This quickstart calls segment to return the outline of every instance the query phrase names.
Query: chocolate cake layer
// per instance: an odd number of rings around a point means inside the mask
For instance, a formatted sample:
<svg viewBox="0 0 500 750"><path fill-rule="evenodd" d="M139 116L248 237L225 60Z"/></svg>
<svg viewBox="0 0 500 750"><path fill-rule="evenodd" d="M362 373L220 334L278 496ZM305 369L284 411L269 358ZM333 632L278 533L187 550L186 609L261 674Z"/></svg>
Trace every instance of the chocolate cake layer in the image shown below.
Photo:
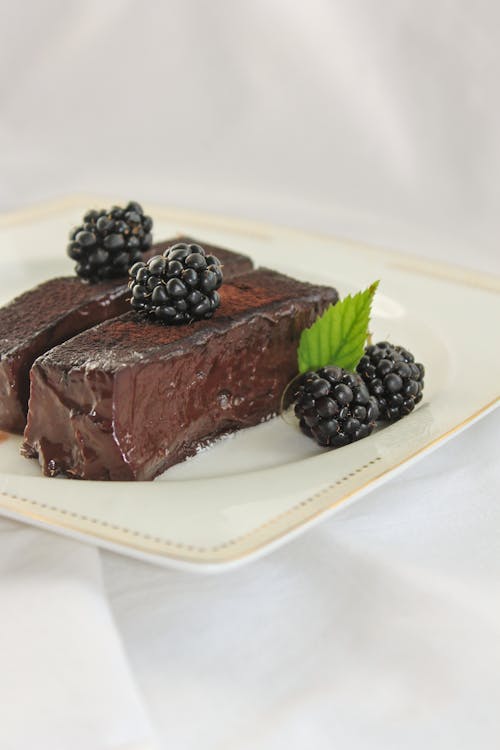
<svg viewBox="0 0 500 750"><path fill-rule="evenodd" d="M34 360L54 346L103 321L122 315L130 309L128 301L130 295L125 278L89 284L74 276L52 279L21 295L0 309L0 429L22 433L25 427L29 390L29 372ZM224 277L228 279L253 269L253 262L247 256L201 242L207 251L218 256L224 267ZM177 237L152 246L146 257L162 253L168 246L177 242L199 242L186 237Z"/></svg>
<svg viewBox="0 0 500 750"><path fill-rule="evenodd" d="M131 313L88 330L38 359L31 372L31 398L23 452L27 457L38 457L45 475L65 474L72 477L103 480L151 480L169 467L196 453L198 449L221 435L257 424L279 410L281 393L296 371L299 336L338 296L334 289L299 282L273 271L261 269L221 286L222 304L213 319L177 327L162 326Z"/></svg>

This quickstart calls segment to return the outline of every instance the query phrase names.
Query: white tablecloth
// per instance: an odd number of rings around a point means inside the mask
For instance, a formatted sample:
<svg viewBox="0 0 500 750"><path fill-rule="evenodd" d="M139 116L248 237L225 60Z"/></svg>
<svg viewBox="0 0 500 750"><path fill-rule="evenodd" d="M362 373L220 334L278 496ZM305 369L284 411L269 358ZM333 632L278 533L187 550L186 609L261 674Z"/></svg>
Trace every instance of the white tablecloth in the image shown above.
<svg viewBox="0 0 500 750"><path fill-rule="evenodd" d="M387 485L264 560L221 577L201 577L156 569L0 518L0 747L4 750L195 750L368 749L493 750L499 744L500 665L499 418L494 413ZM498 273L499 55L495 31L500 15L494 2L371 2L367 0L231 2L87 0L83 2L0 2L0 208L8 209L68 191L119 192L130 197L271 220L351 236ZM492 345L498 345L498 322L492 321Z"/></svg>

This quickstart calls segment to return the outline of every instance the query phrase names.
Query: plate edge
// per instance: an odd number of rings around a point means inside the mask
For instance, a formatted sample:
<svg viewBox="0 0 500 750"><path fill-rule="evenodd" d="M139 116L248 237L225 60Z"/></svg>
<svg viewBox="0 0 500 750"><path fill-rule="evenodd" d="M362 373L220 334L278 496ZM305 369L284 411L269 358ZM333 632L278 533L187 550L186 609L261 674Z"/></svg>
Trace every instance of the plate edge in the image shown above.
<svg viewBox="0 0 500 750"><path fill-rule="evenodd" d="M179 220L222 231L229 231L258 239L270 238L277 233L282 235L317 239L345 244L355 251L373 253L377 254L387 261L391 267L411 273L416 273L466 286L470 286L490 292L500 293L500 276L448 263L435 261L410 253L405 253L391 248L358 241L345 237L245 219L241 219L212 213L199 212L181 208L169 207L152 202L147 202L148 210L167 220ZM0 212L0 229L23 224L27 222L39 220L85 202L113 202L113 198L91 193L75 193L64 197L40 202L26 207L6 212ZM121 202L116 197L114 202Z"/></svg>
<svg viewBox="0 0 500 750"><path fill-rule="evenodd" d="M43 528L49 531L75 536L82 540L102 542L96 546L113 547L113 551L147 559L158 564L175 566L199 571L206 568L208 572L220 571L240 565L275 549L290 540L302 530L307 529L342 506L373 489L384 480L397 474L500 406L500 395L492 401L452 428L410 455L368 480L362 485L346 493L329 504L287 526L279 533L269 533L269 528L278 525L284 517L320 497L326 501L333 492L335 485L328 485L312 495L304 497L298 504L239 537L202 552L193 545L176 544L178 549L188 550L188 554L175 551L175 542L168 551L155 550L154 538L149 546L136 541L139 535L129 530L122 537L91 531L85 531L75 524L50 521L44 515L16 507L19 502L37 504L31 500L0 491L0 509ZM13 503L15 507L7 507L2 498ZM248 541L256 536L258 540L252 547ZM59 515L68 515L68 511L58 510ZM109 526L110 532L115 530Z"/></svg>

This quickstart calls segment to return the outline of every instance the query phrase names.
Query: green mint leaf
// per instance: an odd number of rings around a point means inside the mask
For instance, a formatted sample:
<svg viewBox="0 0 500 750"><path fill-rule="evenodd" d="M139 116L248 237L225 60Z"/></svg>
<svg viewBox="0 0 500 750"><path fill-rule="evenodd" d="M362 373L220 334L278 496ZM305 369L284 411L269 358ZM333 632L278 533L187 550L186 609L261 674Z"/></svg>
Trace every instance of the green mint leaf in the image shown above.
<svg viewBox="0 0 500 750"><path fill-rule="evenodd" d="M336 304L329 307L324 314L317 319L311 327L303 331L300 340L298 350L298 362L299 372L302 373L329 365L335 365L350 370L355 370L363 354L368 334L368 330L372 301L379 282L377 281L364 291L358 293L353 296L349 295Z"/></svg>

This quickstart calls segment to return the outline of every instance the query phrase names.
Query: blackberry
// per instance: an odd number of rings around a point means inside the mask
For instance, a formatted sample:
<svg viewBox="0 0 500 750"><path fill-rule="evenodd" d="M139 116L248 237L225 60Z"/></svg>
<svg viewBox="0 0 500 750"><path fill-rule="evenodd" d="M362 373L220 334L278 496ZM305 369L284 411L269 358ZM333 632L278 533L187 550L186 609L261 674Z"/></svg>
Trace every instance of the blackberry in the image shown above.
<svg viewBox="0 0 500 750"><path fill-rule="evenodd" d="M344 446L368 436L372 431L378 417L378 406L376 400L370 394L361 377L357 374L335 366L320 368L317 372L310 371L301 377L294 392L295 413L300 421L300 427L303 433L317 441L320 445L336 448Z"/></svg>
<svg viewBox="0 0 500 750"><path fill-rule="evenodd" d="M137 202L129 202L125 208L116 206L108 210L92 210L87 212L83 219L83 224L72 230L67 251L68 256L77 262L75 268L77 275L86 280L93 282L127 275L129 268L142 258L142 254L152 246L152 219L144 214L142 207Z"/></svg>
<svg viewBox="0 0 500 750"><path fill-rule="evenodd" d="M161 255L155 256L147 262L138 262L130 270L130 279L129 286L132 292L131 304L135 310L144 312L164 324L184 324L192 321L211 318L220 304L220 297L218 292L223 280L222 265L215 255L207 255L202 247L197 244L178 243L170 247Z"/></svg>
<svg viewBox="0 0 500 750"><path fill-rule="evenodd" d="M365 353L358 365L357 370L363 379L372 396L376 397L379 405L381 419L390 422L395 422L411 412L422 399L425 370L423 365L415 362L414 355L404 348L385 341L366 347Z"/></svg>

